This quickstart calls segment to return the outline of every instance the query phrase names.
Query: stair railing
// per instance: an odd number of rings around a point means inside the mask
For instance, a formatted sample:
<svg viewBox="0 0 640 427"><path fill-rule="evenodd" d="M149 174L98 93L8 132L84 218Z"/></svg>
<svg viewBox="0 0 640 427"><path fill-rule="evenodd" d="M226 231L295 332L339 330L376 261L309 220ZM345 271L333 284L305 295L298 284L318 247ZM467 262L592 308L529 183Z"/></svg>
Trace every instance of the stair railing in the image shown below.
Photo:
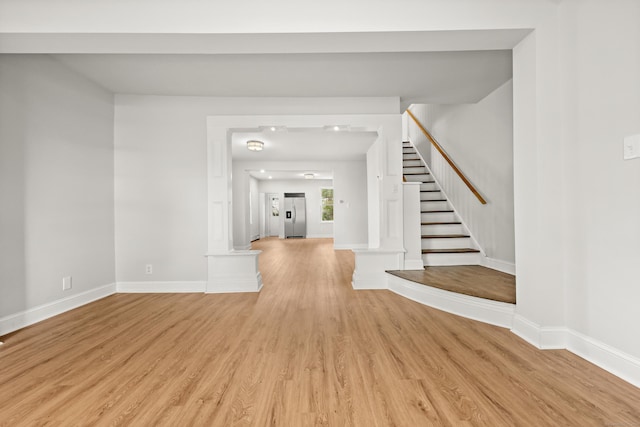
<svg viewBox="0 0 640 427"><path fill-rule="evenodd" d="M444 150L431 134L413 114L410 110L407 109L406 112L413 120L427 138L440 154L456 173L469 189L483 205L487 203L477 190L466 177L447 154Z"/></svg>

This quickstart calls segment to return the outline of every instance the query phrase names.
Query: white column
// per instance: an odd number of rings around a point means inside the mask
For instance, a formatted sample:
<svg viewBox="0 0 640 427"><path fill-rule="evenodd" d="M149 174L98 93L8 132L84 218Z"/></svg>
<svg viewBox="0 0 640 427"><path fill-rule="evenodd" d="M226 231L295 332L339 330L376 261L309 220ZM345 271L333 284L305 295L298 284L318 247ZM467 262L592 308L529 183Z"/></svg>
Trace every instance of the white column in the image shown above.
<svg viewBox="0 0 640 427"><path fill-rule="evenodd" d="M258 267L258 256L261 251L233 251L233 214L231 177L232 173L231 162L231 144L227 128L208 123L207 127L208 141L207 159L208 165L208 251L207 255L208 267L207 293L258 292L262 286L262 279Z"/></svg>

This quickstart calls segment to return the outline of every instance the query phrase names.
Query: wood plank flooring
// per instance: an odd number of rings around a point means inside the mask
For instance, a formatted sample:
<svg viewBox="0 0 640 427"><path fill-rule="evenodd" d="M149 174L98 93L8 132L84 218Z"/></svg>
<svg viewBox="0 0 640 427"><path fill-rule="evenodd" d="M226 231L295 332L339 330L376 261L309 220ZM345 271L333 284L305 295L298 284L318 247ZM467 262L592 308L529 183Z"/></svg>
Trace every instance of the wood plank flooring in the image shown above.
<svg viewBox="0 0 640 427"><path fill-rule="evenodd" d="M4 337L5 343L0 349L0 426L132 425L137 426L436 426L630 426L640 424L640 390L566 351L538 351L505 329L486 325L429 308L386 291L354 291L349 284L355 261L351 251L333 251L331 239L265 240L253 246L264 251L259 262L265 285L260 294L117 294Z"/></svg>
<svg viewBox="0 0 640 427"><path fill-rule="evenodd" d="M441 289L466 295L508 303L515 304L516 298L515 276L480 266L437 266L427 267L421 270L392 270L387 273L418 283Z"/></svg>

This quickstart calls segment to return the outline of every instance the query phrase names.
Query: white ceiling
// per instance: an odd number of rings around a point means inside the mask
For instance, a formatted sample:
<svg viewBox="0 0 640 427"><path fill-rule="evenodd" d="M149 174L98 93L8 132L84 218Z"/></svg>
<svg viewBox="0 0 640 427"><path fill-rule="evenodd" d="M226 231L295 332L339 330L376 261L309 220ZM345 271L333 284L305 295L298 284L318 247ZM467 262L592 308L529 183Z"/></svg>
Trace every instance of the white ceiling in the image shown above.
<svg viewBox="0 0 640 427"><path fill-rule="evenodd" d="M511 50L485 50L483 51L342 53L257 54L57 54L55 58L114 93L153 95L260 97L399 97L405 103L475 103L512 77Z"/></svg>
<svg viewBox="0 0 640 427"><path fill-rule="evenodd" d="M232 137L232 159L239 161L289 161L312 160L319 161L332 160L360 160L364 159L366 152L373 143L378 135L374 132L365 132L337 131L318 129L296 130L270 132L233 132ZM249 151L246 147L247 140L258 140L264 142L264 150L257 152Z"/></svg>
<svg viewBox="0 0 640 427"><path fill-rule="evenodd" d="M114 93L148 95L243 97L398 97L403 109L413 103L457 104L477 102L510 79L512 74L512 47L527 34L528 30L493 30L489 31L461 31L306 34L80 34L0 34L0 52L48 53L61 62ZM232 153L234 161L250 161L349 160L362 159L375 138L375 133L291 129L286 132L234 132ZM301 179L304 171L255 171L251 174L260 179ZM258 153L248 151L245 144L248 139L258 139L265 142L265 149ZM313 171L321 178L331 179L332 171Z"/></svg>
<svg viewBox="0 0 640 427"><path fill-rule="evenodd" d="M377 137L377 132L352 131L348 130L334 131L328 125L326 129L279 129L275 132L268 130L261 132L233 132L232 137L232 155L233 161L247 161L267 164L275 162L310 161L341 161L364 160L367 151ZM285 180L304 179L304 173L313 173L316 179L333 179L333 171L329 170L307 169L293 170L267 169L250 169L249 173L256 178L262 180L266 179ZM250 151L246 147L247 140L258 140L264 142L264 150L257 152Z"/></svg>
<svg viewBox="0 0 640 427"><path fill-rule="evenodd" d="M260 170L248 170L249 174L259 180L303 180L305 174L310 173L314 175L314 180L333 180L333 171L325 170L304 170L292 171L274 170L262 169Z"/></svg>

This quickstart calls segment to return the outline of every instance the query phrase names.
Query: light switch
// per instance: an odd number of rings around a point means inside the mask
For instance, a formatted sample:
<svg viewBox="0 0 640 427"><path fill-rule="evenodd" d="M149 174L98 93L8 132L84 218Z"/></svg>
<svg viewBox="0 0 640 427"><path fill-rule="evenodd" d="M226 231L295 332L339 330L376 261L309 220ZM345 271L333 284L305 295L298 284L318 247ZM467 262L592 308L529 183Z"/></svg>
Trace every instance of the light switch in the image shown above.
<svg viewBox="0 0 640 427"><path fill-rule="evenodd" d="M625 137L624 142L624 153L623 158L626 160L636 158L640 158L640 134L636 135Z"/></svg>

